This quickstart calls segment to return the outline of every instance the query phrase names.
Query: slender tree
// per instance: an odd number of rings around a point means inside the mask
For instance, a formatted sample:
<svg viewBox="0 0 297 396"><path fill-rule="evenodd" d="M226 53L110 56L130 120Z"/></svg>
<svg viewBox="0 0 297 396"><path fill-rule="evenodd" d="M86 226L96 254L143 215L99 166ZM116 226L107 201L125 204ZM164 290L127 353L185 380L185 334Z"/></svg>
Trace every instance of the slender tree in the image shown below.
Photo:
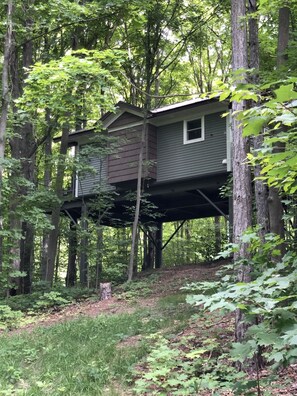
<svg viewBox="0 0 297 396"><path fill-rule="evenodd" d="M248 11L249 43L248 47L249 57L249 69L252 69L252 74L248 77L253 84L259 83L260 53L257 11L258 7L257 0L250 0L248 3ZM256 208L256 214L257 224L259 227L259 235L263 242L265 236L269 231L269 222L268 199L268 189L266 184L260 179L262 167L258 164L254 168L254 188ZM253 149L256 151L262 147L263 141L263 134L261 133L252 139ZM250 107L257 104L253 102L250 102Z"/></svg>
<svg viewBox="0 0 297 396"><path fill-rule="evenodd" d="M2 198L3 168L3 162L5 154L5 145L6 133L8 118L10 101L9 78L9 68L13 45L13 23L12 19L13 15L13 1L9 0L7 6L7 27L5 36L4 47L4 56L2 74L2 82L1 103L0 126L0 232L4 231L3 230L3 221ZM0 270L2 269L3 257L3 245L2 235L0 235Z"/></svg>
<svg viewBox="0 0 297 396"><path fill-rule="evenodd" d="M277 68L281 71L288 59L288 52L289 37L290 15L290 11L289 7L282 7L279 9L278 24L278 34L277 57ZM278 235L283 239L285 238L284 226L283 213L284 215L283 206L281 200L280 191L275 187L270 187L269 192L268 199L269 211L270 231ZM278 142L274 147L274 152L280 152L284 151L285 147L283 143ZM285 250L284 244L280 245L281 253L284 254Z"/></svg>
<svg viewBox="0 0 297 396"><path fill-rule="evenodd" d="M249 150L249 143L247 139L242 136L243 128L241 123L236 116L238 112L242 112L246 106L245 101L233 101L232 106L232 115L233 157L233 228L234 242L239 244L239 250L234 256L234 260L243 259L247 259L249 255L246 244L240 242L240 238L245 231L252 225L252 204L251 175L249 166L246 161ZM245 69L248 67L247 46L247 31L245 19L246 15L246 4L245 0L231 0L231 7L232 31L232 52L233 56L232 67L235 74L236 83L240 84L246 81ZM240 310L238 310L236 320L236 338L239 342L245 337L246 325L244 319ZM239 266L238 273L238 280L242 282L249 282L251 279L251 269L250 265L244 263Z"/></svg>

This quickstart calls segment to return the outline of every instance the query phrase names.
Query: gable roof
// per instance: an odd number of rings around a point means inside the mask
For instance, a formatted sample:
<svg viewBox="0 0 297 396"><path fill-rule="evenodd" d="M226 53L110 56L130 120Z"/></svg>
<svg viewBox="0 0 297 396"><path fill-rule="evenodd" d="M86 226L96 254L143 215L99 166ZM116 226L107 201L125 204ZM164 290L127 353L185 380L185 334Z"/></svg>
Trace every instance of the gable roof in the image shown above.
<svg viewBox="0 0 297 396"><path fill-rule="evenodd" d="M183 113L195 108L213 103L219 103L219 95L211 98L196 98L153 109L149 111L149 118L151 123L158 125L158 118L163 119L167 119L167 114L171 119L177 113ZM126 114L127 125L134 123L141 122L143 118L143 108L129 104L120 100L115 107L115 112L108 112L103 115L100 120L105 130L114 124L115 128L121 123L121 128L124 128L120 118L124 118L126 113L133 115L129 118L128 118ZM91 127L84 130L75 131L70 134L69 138L78 136L90 133L94 131L95 127ZM59 141L61 137L58 137L53 140Z"/></svg>

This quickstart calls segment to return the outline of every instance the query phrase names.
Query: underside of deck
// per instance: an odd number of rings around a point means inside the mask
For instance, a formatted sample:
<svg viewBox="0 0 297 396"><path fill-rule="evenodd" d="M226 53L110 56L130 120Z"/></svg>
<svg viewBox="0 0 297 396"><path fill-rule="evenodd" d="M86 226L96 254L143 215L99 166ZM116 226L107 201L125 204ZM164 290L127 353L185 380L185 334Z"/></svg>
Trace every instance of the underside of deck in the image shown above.
<svg viewBox="0 0 297 396"><path fill-rule="evenodd" d="M212 174L197 178L192 178L159 183L150 181L144 181L143 192L143 198L140 213L140 219L141 223L160 222L160 223L181 220L210 217L223 215L228 216L229 210L229 205L228 198L222 196L220 189L227 182L228 172ZM116 183L115 194L114 198L110 198L111 208L105 212L104 205L100 204L100 196L94 194L86 196L82 198L69 198L63 205L62 210L76 222L81 216L83 205L87 206L89 215L96 220L100 219L101 224L117 227L128 225L133 222L135 210L136 181L127 183Z"/></svg>

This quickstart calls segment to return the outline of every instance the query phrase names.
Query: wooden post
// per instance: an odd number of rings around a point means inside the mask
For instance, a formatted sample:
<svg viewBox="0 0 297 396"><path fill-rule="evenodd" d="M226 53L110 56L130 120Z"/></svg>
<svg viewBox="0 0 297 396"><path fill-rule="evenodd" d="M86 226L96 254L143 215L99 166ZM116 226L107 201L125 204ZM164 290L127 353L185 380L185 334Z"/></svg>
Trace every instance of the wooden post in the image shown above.
<svg viewBox="0 0 297 396"><path fill-rule="evenodd" d="M156 247L155 252L156 250L155 257L155 268L161 268L162 266L162 252L163 248L162 243L162 224L163 223L159 222L155 225L157 226L156 233Z"/></svg>

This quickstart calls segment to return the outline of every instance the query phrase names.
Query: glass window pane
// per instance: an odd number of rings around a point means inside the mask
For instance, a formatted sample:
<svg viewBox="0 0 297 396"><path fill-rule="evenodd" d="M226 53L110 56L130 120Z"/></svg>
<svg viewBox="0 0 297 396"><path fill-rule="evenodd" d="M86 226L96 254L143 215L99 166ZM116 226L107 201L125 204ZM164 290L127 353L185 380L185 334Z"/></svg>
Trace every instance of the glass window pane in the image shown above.
<svg viewBox="0 0 297 396"><path fill-rule="evenodd" d="M201 119L195 119L197 120L192 120L187 122L187 125L188 129L187 127L188 130L197 129L201 128Z"/></svg>
<svg viewBox="0 0 297 396"><path fill-rule="evenodd" d="M198 129L194 130L188 131L188 140L200 139L202 137L201 134L201 129Z"/></svg>

